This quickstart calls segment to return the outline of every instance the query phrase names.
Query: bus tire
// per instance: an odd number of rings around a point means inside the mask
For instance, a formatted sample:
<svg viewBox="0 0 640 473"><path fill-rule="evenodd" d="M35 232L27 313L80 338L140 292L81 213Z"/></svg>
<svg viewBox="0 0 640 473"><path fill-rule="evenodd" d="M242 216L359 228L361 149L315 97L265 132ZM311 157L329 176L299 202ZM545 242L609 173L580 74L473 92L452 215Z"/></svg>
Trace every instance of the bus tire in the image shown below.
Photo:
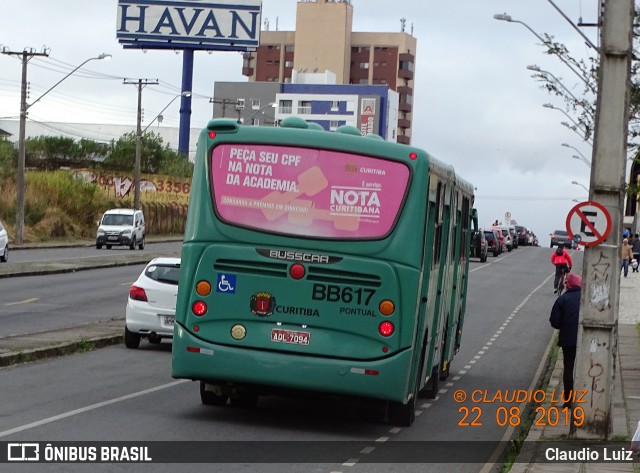
<svg viewBox="0 0 640 473"><path fill-rule="evenodd" d="M423 389L420 393L422 397L429 399L435 399L438 393L439 389L439 365L432 367L432 372L428 383Z"/></svg>
<svg viewBox="0 0 640 473"><path fill-rule="evenodd" d="M226 404L228 397L224 395L219 395L211 391L206 390L206 384L203 380L200 383L200 395L202 404L205 405L223 406Z"/></svg>
<svg viewBox="0 0 640 473"><path fill-rule="evenodd" d="M412 425L415 419L415 407L419 392L419 380L416 380L413 395L406 404L394 401L387 401L387 423L392 425L408 427Z"/></svg>
<svg viewBox="0 0 640 473"><path fill-rule="evenodd" d="M125 346L130 349L135 349L139 347L140 343L141 337L139 334L129 331L127 327L125 325L125 331L124 338Z"/></svg>

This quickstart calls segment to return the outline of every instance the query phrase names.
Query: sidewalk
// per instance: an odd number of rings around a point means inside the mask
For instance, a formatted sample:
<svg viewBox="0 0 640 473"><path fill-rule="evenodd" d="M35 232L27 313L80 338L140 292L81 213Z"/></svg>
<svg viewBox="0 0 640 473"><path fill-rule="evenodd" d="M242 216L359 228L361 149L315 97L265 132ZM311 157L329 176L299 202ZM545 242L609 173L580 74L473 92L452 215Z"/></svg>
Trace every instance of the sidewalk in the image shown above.
<svg viewBox="0 0 640 473"><path fill-rule="evenodd" d="M632 273L630 268L627 279L621 276L619 309L618 348L612 406L613 429L610 439L624 441L628 449L640 418L640 336L635 326L640 322L640 273ZM638 471L632 463L600 463L588 462L566 463L533 463L527 455L520 454L510 472L515 473L617 473ZM524 443L532 441L565 441L570 429L565 425L532 427ZM550 395L552 391L560 392L562 388L563 363L561 349L546 390Z"/></svg>

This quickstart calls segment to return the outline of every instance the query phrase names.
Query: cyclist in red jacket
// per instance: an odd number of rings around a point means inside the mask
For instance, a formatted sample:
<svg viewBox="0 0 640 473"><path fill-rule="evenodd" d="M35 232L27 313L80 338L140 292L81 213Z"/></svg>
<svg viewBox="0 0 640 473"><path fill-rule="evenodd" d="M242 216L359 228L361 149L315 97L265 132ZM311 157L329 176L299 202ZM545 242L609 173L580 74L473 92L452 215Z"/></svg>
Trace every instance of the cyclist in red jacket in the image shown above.
<svg viewBox="0 0 640 473"><path fill-rule="evenodd" d="M557 293L558 287L559 282L563 272L568 273L572 268L572 260L568 252L562 246L558 246L551 256L551 261L555 266L556 270L554 282L554 293Z"/></svg>

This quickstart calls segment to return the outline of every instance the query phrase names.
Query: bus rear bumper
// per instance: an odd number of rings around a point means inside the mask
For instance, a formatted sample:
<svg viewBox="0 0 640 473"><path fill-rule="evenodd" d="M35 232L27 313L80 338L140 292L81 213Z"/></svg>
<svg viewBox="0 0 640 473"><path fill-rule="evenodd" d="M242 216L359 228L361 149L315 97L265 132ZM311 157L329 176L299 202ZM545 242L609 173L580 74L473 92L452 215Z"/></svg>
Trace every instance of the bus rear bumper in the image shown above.
<svg viewBox="0 0 640 473"><path fill-rule="evenodd" d="M387 358L370 361L359 361L299 355L295 353L258 350L244 347L233 347L205 342L195 337L177 323L174 333L172 353L172 377L219 383L232 383L288 389L319 392L364 397L401 402L406 402L407 392L414 391L408 388L412 350L408 349Z"/></svg>

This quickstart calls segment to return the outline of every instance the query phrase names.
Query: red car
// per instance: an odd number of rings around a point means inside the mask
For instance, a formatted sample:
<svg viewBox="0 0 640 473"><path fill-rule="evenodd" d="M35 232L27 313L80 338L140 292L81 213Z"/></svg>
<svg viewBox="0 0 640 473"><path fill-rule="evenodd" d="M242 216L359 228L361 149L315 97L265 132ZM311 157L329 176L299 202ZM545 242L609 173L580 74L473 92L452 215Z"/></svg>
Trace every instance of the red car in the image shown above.
<svg viewBox="0 0 640 473"><path fill-rule="evenodd" d="M484 234L487 241L488 247L488 252L492 253L495 258L502 252L504 245L502 235L498 232L491 229L484 229Z"/></svg>

